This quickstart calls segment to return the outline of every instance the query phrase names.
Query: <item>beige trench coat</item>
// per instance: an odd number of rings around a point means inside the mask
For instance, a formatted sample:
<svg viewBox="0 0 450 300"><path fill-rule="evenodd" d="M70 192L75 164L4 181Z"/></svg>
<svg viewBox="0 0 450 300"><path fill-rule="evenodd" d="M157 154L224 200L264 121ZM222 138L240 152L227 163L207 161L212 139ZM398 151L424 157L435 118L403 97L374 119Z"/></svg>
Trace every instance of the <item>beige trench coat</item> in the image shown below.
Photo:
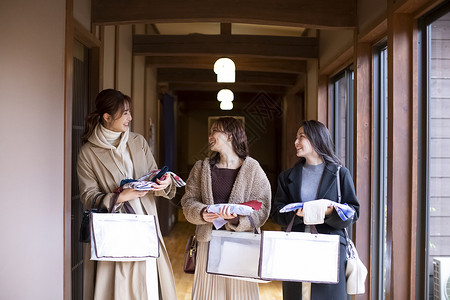
<svg viewBox="0 0 450 300"><path fill-rule="evenodd" d="M95 298L94 297L94 263L90 259L90 244L87 244L85 249L84 299L127 300L135 299L140 300L147 298L145 275L146 273L145 262L108 262L102 261L97 263ZM79 181L81 200L85 208L90 208L95 195L100 192L107 193L101 205L105 207L109 207L110 200L113 194L113 190L118 186L123 178L113 159L111 150L100 148L87 141L82 147L79 154L77 169ZM134 178L138 178L157 168L156 164L146 140L140 135L130 132L128 144L134 169ZM158 232L160 243L160 256L157 260L157 265L161 295L163 300L172 300L177 299L172 268L159 227ZM158 219L154 196L161 196L171 199L175 194L175 186L173 183L168 194L164 191L150 192L140 199L147 213L153 215Z"/></svg>

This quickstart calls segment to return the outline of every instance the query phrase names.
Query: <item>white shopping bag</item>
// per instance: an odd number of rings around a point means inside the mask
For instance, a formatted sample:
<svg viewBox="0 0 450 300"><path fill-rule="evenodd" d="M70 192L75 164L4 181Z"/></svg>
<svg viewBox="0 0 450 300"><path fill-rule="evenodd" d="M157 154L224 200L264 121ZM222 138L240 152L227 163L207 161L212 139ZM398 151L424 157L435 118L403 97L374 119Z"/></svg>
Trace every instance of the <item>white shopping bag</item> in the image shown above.
<svg viewBox="0 0 450 300"><path fill-rule="evenodd" d="M242 280L264 283L268 281L259 279L258 270L260 251L260 245L261 235L249 232L237 232L221 230L212 230L211 239L209 245L207 267L207 273L215 274Z"/></svg>
<svg viewBox="0 0 450 300"><path fill-rule="evenodd" d="M298 232L263 231L261 239L261 257L259 269L260 278L267 280L298 281L302 281L320 283L339 283L339 236L326 234L315 234Z"/></svg>
<svg viewBox="0 0 450 300"><path fill-rule="evenodd" d="M151 215L121 214L117 213L91 213L90 217L91 237L91 260L118 261L141 261L153 257L159 257L159 243L155 216Z"/></svg>

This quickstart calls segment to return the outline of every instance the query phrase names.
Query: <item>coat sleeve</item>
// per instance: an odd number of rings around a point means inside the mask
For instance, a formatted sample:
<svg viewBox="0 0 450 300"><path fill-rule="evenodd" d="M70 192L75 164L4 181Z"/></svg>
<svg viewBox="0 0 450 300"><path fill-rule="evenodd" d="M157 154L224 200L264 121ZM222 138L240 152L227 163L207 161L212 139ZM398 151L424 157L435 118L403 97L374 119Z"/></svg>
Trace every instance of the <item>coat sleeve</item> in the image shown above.
<svg viewBox="0 0 450 300"><path fill-rule="evenodd" d="M341 168L339 175L340 177L341 199L341 204L347 204L354 209L355 213L353 219L349 219L343 222L335 210L333 210L332 214L325 218L325 224L337 229L343 229L349 226L359 218L360 205L357 199L353 182L352 178L349 171L345 168ZM337 194L337 184L336 186L336 196Z"/></svg>
<svg viewBox="0 0 450 300"><path fill-rule="evenodd" d="M143 149L146 159L148 167L148 169L147 173L153 170L158 169L158 167L149 147L145 139L142 136L143 144ZM172 180L168 187L164 190L156 191L152 192L154 196L158 196L163 197L168 199L172 199L175 196L176 192L176 187L172 178Z"/></svg>
<svg viewBox="0 0 450 300"><path fill-rule="evenodd" d="M246 187L251 189L250 196L246 201L256 200L261 202L262 204L261 208L252 212L250 216L254 222L255 227L259 228L264 225L268 218L270 213L271 199L271 190L270 183L265 173L258 163L254 166L252 166L253 170L253 176L251 176L251 184ZM252 231L253 227L248 216L239 216L239 223L236 225L229 223L226 224L226 229L236 231Z"/></svg>
<svg viewBox="0 0 450 300"><path fill-rule="evenodd" d="M288 180L288 176L292 170L292 169L281 173L278 178L277 190L273 204L272 209L271 216L273 221L281 226L287 227L295 215L294 225L303 224L303 217L296 216L296 212L294 211L286 213L279 213L280 209L286 205L292 203L295 198L291 195L287 186Z"/></svg>
<svg viewBox="0 0 450 300"><path fill-rule="evenodd" d="M89 148L83 147L78 155L77 168L77 172L79 184L80 195L80 199L83 204L85 209L90 209L94 198L96 194L102 193L106 194L101 203L96 202L95 206L98 207L109 208L110 201L114 194L115 193L108 193L101 188L96 174L93 169L92 163L86 154Z"/></svg>
<svg viewBox="0 0 450 300"><path fill-rule="evenodd" d="M201 213L202 209L208 206L202 202L201 189L202 162L198 160L192 169L188 178L186 182L185 192L181 200L182 209L187 221L193 224L199 225L208 223L202 218Z"/></svg>

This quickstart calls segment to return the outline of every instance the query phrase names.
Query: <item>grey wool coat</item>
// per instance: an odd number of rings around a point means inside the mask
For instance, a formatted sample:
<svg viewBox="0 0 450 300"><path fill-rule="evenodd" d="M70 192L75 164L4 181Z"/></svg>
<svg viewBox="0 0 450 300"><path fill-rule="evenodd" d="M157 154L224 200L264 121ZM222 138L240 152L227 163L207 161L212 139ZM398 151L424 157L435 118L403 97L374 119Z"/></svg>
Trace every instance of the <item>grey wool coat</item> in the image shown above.
<svg viewBox="0 0 450 300"><path fill-rule="evenodd" d="M197 238L199 242L208 242L211 238L211 232L213 224L205 221L201 214L203 208L214 203L212 191L211 172L209 157L204 160L196 162L190 173L186 186L184 195L181 201L185 218L191 223L197 225ZM229 198L229 203L241 203L253 200L263 202L260 210L253 211L251 215L256 227L259 228L265 223L269 216L271 203L271 189L269 181L265 173L257 161L251 157L247 157L244 161L238 173ZM225 224L226 230L237 231L253 231L253 228L247 216L239 216L239 225Z"/></svg>
<svg viewBox="0 0 450 300"><path fill-rule="evenodd" d="M97 263L97 271L94 277L94 262L90 260L90 244L86 245L85 252L84 299L103 299L107 300L118 299L147 299L146 288L146 268L145 261L135 262L117 262L101 261ZM85 208L90 208L95 195L99 193L106 193L101 206L108 208L114 189L119 186L122 179L124 179L114 161L110 150L99 147L87 141L82 147L79 154L77 169L81 196L81 200ZM141 135L130 132L127 144L129 148L134 169L134 178L138 178L157 168L157 166L146 141ZM157 260L157 265L160 289L162 299L172 300L177 298L176 293L173 273L168 254L160 231L158 226L160 250L160 256ZM154 196L160 196L171 199L175 194L175 187L173 183L166 191L150 192L140 199L147 214L154 215L158 219ZM94 297L94 280L95 276L95 293Z"/></svg>

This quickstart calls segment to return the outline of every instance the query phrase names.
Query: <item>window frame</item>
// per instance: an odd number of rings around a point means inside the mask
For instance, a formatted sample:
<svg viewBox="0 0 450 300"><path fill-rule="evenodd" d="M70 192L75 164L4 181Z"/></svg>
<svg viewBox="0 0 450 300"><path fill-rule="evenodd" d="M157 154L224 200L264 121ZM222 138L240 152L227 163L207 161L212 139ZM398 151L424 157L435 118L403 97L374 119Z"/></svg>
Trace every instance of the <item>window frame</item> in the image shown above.
<svg viewBox="0 0 450 300"><path fill-rule="evenodd" d="M331 95L330 99L331 121L330 131L334 142L335 150L340 157L338 150L340 146L340 141L339 136L340 130L337 106L338 96L338 92L336 88L336 85L339 80L344 79L345 81L345 87L346 103L345 105L346 121L344 130L346 135L345 144L345 159L344 164L353 176L353 164L354 142L354 90L354 74L353 65L350 65L332 77L330 81Z"/></svg>
<svg viewBox="0 0 450 300"><path fill-rule="evenodd" d="M389 115L386 112L388 104L387 99L383 102L383 94L387 94L387 90L383 91L386 87L383 83L382 76L387 76L387 39L385 39L373 47L373 130L372 149L373 153L372 184L372 196L374 200L372 203L372 229L373 227L372 236L373 249L378 249L373 252L372 287L372 299L385 299L384 267L389 268L391 266L385 266L384 243L383 242L386 237L385 227L386 223L384 208L386 204L386 200L382 192L387 190L387 186L385 183L384 177L387 170L387 159L383 166L381 166L383 157L387 157L387 142L385 141L387 133L387 122L383 120ZM381 65L386 55L386 65ZM385 83L387 85L387 77Z"/></svg>

